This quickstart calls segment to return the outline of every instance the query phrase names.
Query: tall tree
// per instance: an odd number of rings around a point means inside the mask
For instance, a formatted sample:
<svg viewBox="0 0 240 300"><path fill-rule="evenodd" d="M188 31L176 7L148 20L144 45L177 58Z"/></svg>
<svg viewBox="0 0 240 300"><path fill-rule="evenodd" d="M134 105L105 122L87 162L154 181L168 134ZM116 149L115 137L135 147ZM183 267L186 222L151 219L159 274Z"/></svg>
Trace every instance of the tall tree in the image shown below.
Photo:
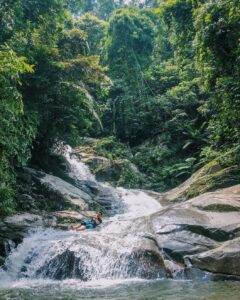
<svg viewBox="0 0 240 300"><path fill-rule="evenodd" d="M133 90L137 87L141 88L142 80L142 73L149 63L153 49L154 43L153 39L154 37L154 24L153 20L154 16L149 12L138 9L128 8L130 9L123 9L116 12L116 13L110 20L108 32L107 49L107 62L109 66L111 76L115 79L123 79Z"/></svg>
<svg viewBox="0 0 240 300"><path fill-rule="evenodd" d="M79 18L75 25L78 28L84 31L87 35L87 40L89 49L89 53L95 55L101 55L103 46L104 44L107 27L107 22L104 21L99 19L95 16L92 15L88 13L85 14Z"/></svg>
<svg viewBox="0 0 240 300"><path fill-rule="evenodd" d="M139 111L140 100L142 102L145 91L145 86L143 73L146 69L151 60L151 57L154 45L154 36L155 32L154 15L150 12L136 8L126 8L117 11L110 19L106 43L106 56L105 60L109 68L109 73L114 83L111 90L109 103L112 114L111 118L113 126L112 130L119 135L120 138L129 142L133 141L137 135L140 119L138 119L136 112Z"/></svg>
<svg viewBox="0 0 240 300"><path fill-rule="evenodd" d="M240 139L240 124L239 120L240 98L240 70L239 66L240 40L240 2L235 0L231 1L224 0L200 4L196 9L196 18L195 25L197 33L195 42L198 52L197 59L198 67L202 75L204 86L211 96L208 104L208 108L211 113L211 120L209 128L213 145L228 147L234 143L239 143Z"/></svg>

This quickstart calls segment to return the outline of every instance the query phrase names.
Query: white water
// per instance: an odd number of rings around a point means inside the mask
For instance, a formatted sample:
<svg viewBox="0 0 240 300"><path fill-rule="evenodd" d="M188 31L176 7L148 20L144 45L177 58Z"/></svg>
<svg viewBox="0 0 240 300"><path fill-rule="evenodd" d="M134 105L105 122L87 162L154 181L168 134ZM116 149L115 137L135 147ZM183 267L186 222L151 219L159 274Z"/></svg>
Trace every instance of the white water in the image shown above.
<svg viewBox="0 0 240 300"><path fill-rule="evenodd" d="M69 172L69 176L75 179L86 180L95 181L95 177L90 171L87 165L86 165L79 160L78 160L76 156L71 154L72 152L72 148L69 146L65 146L64 153L64 155L70 166L71 171Z"/></svg>
<svg viewBox="0 0 240 300"><path fill-rule="evenodd" d="M139 258L139 265L134 265L134 271L132 271L131 260L134 259L133 252L147 241L144 237L148 231L148 227L144 225L148 216L161 208L160 204L153 198L141 191L118 188L115 191L121 198L126 207L125 213L114 216L110 218L104 219L102 224L95 230L88 230L83 232L65 231L43 228L32 230L22 243L10 255L6 261L5 270L0 270L0 285L15 287L45 283L48 284L53 279L65 279L62 281L75 284L76 278L80 278L90 284L94 283L95 286L107 285L129 280L139 276L142 272L141 257ZM94 176L90 173L89 169L75 158L71 157L70 152L68 150L66 156L71 167L71 175L76 178L82 180L95 180Z"/></svg>

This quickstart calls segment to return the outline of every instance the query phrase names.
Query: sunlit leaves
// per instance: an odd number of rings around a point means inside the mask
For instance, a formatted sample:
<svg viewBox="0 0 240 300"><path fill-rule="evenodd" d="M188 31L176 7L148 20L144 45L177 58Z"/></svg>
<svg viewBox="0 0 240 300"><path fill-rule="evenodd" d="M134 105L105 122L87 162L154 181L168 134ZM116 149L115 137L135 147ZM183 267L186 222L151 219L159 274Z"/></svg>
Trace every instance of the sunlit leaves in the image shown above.
<svg viewBox="0 0 240 300"><path fill-rule="evenodd" d="M211 99L212 109L214 110L212 119L210 123L213 141L219 145L230 144L233 142L239 141L240 137L239 117L237 112L240 110L239 77L240 71L239 67L240 39L240 5L239 1L230 1L225 0L221 1L213 1L210 3L204 3L198 6L195 12L195 21L196 33L195 44L198 51L197 61L199 69L204 79L205 88L211 93Z"/></svg>
<svg viewBox="0 0 240 300"><path fill-rule="evenodd" d="M15 183L15 179L13 173L13 165L24 165L30 156L32 140L36 134L36 127L32 117L30 116L28 120L23 116L23 98L20 89L22 83L21 80L21 75L25 73L33 73L33 67L27 63L26 57L18 57L16 53L7 46L5 46L0 49L0 215L11 212L14 208L13 197L14 193L13 188Z"/></svg>

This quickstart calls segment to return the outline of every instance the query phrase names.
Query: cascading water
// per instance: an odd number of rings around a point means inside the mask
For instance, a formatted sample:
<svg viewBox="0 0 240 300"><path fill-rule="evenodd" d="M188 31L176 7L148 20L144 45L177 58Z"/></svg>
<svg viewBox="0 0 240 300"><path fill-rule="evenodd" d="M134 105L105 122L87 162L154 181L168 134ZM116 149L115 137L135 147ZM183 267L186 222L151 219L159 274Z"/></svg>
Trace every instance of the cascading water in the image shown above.
<svg viewBox="0 0 240 300"><path fill-rule="evenodd" d="M68 299L75 300L97 299L107 300L144 299L153 300L158 299L181 300L204 299L239 299L239 282L229 282L194 281L182 280L178 281L174 280L162 279L166 275L161 256L151 238L151 227L148 216L161 208L160 204L147 194L141 191L127 190L120 188L114 189L105 184L97 183L87 167L78 161L76 157L70 156L70 147L64 154L70 166L69 177L76 180L76 186L79 181L90 181L92 186L102 186L103 190L109 189L119 197L124 210L118 208L109 218L105 217L103 223L94 230L79 232L40 228L30 230L29 234L17 248L10 253L3 268L0 268L0 299L7 300L34 300L53 299L64 300ZM162 280L145 280L159 278Z"/></svg>
<svg viewBox="0 0 240 300"><path fill-rule="evenodd" d="M151 229L148 223L148 216L160 208L160 204L154 199L142 191L132 190L126 190L122 188L118 188L113 191L120 197L125 209L124 213L118 214L108 218L105 218L102 224L94 230L89 230L81 232L69 231L65 231L54 229L33 229L18 247L9 255L3 268L0 272L0 282L6 284L6 282L17 282L24 279L38 280L56 279L60 280L74 278L83 281L97 281L105 279L124 279L136 277L143 278L158 278L166 275L162 264L162 260L153 241L146 238L147 234L151 233ZM66 153L66 157L71 167L70 175L79 180L88 180L95 181L94 176L90 172L88 168L80 162L75 157L71 157L69 149Z"/></svg>
<svg viewBox="0 0 240 300"><path fill-rule="evenodd" d="M79 160L77 158L75 155L72 155L72 148L68 145L64 147L64 155L66 159L69 164L70 168L69 176L73 178L73 179L82 180L86 180L95 181L95 177L90 171L87 165L86 165Z"/></svg>

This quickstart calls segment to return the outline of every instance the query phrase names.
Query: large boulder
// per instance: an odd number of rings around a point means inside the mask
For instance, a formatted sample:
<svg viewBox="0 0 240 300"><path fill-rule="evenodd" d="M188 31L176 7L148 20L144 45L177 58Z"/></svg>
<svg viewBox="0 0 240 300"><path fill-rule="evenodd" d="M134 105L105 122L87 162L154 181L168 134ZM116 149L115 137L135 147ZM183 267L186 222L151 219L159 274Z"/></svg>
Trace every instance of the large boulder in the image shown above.
<svg viewBox="0 0 240 300"><path fill-rule="evenodd" d="M163 208L162 210L152 215L151 220L157 244L163 251L165 257L179 264L183 264L186 262L185 258L190 257L189 259L194 262L192 266L197 267L204 264L200 258L204 258L209 253L215 253L215 249L222 249L223 245L227 245L228 241L232 240L236 252L240 251L240 247L237 251L238 244L233 239L239 237L240 233L240 184L232 187L213 192L206 193L190 200ZM209 268L199 267L205 270L214 270L214 265L210 266L213 260L208 260ZM221 273L236 275L235 271L225 271L223 266ZM230 261L232 253L226 251L225 256L230 255ZM229 243L229 247L233 244ZM199 258L200 263L197 262Z"/></svg>
<svg viewBox="0 0 240 300"><path fill-rule="evenodd" d="M43 266L36 270L36 275L55 279L76 278L83 280L90 280L96 278L122 278L137 277L151 279L162 278L167 276L163 261L157 250L155 245L147 240L148 246L147 248L141 247L132 249L132 251L126 250L118 253L115 249L111 249L111 243L107 243L108 239L102 240L97 246L95 241L92 241L90 236L90 239L81 239L80 244L78 240L72 242L69 248L54 256L43 265ZM105 261L105 268L99 269L98 266L98 262L103 260Z"/></svg>
<svg viewBox="0 0 240 300"><path fill-rule="evenodd" d="M39 179L41 186L51 193L55 193L55 194L59 195L59 198L62 198L66 204L81 209L79 210L84 210L88 208L88 204L86 204L92 201L92 199L90 195L78 188L57 177L50 175L46 175L43 177Z"/></svg>
<svg viewBox="0 0 240 300"><path fill-rule="evenodd" d="M67 209L80 211L88 209L102 212L106 215L111 215L122 212L124 208L118 194L114 190L110 185L98 183L90 172L87 166L82 163L75 155L72 155L71 148L66 147L65 152L61 154L62 153L50 153L51 160L50 160L53 165L53 169L48 165L41 165L52 175L29 168L20 169L18 177L20 195L18 198L19 205L21 210L30 210L37 209L50 211Z"/></svg>
<svg viewBox="0 0 240 300"><path fill-rule="evenodd" d="M90 169L93 173L98 181L103 182L109 182L113 185L118 186L122 186L130 188L136 188L141 186L144 180L144 176L132 162L128 158L130 158L130 153L127 158L108 158L98 155L97 144L102 140L88 140L87 138L83 144L75 148L73 152L80 160L82 162L89 166Z"/></svg>
<svg viewBox="0 0 240 300"><path fill-rule="evenodd" d="M14 226L20 228L24 228L38 226L43 226L44 224L43 217L37 214L29 213L25 212L27 213L20 213L7 217L4 219L4 223L9 226Z"/></svg>
<svg viewBox="0 0 240 300"><path fill-rule="evenodd" d="M88 280L110 278L121 278L138 277L151 279L167 277L168 273L160 252L154 240L145 237L144 233L151 230L150 222L139 217L134 223L126 221L124 223L125 228L118 228L118 223L106 222L101 225L102 229L98 228L96 230L87 232L74 232L54 231L54 239L49 238L52 233L51 231L43 232L39 232L35 239L36 243L32 245L31 249L27 250L24 261L18 270L18 276L23 277L34 276L51 278L55 279L78 278L81 280ZM41 244L37 243L38 239L41 240Z"/></svg>
<svg viewBox="0 0 240 300"><path fill-rule="evenodd" d="M225 164L223 159L230 160L229 156L235 156L231 153L224 156L214 160L210 162L201 168L196 172L187 180L180 185L173 189L167 192L162 194L159 198L162 203L166 205L170 203L178 203L197 196L210 191L216 191L219 189L236 185L240 183L240 169L239 164L231 163L234 165L230 166Z"/></svg>
<svg viewBox="0 0 240 300"><path fill-rule="evenodd" d="M90 156L81 157L81 161L88 165L90 169L94 174L96 178L99 182L108 182L116 186L134 187L138 187L143 180L143 176L134 164L132 164L129 160L125 159L111 160L104 157L90 155Z"/></svg>
<svg viewBox="0 0 240 300"><path fill-rule="evenodd" d="M56 221L54 216L48 216L50 215L44 217L38 214L28 213L19 213L14 215L7 217L1 221L0 226L0 266L4 264L5 259L14 248L19 244L20 244L30 228L52 224Z"/></svg>
<svg viewBox="0 0 240 300"><path fill-rule="evenodd" d="M25 228L21 227L13 226L6 224L2 221L0 224L0 267L4 264L5 260L5 259L14 248L20 243L21 243L25 235Z"/></svg>
<svg viewBox="0 0 240 300"><path fill-rule="evenodd" d="M91 205L93 201L92 197L85 191L55 176L47 174L44 172L29 168L23 168L18 172L19 192L20 196L19 197L18 202L21 209L26 211L31 210L45 210L47 211L60 210L68 208L72 208L80 210L88 209L89 205Z"/></svg>
<svg viewBox="0 0 240 300"><path fill-rule="evenodd" d="M111 183L117 182L120 178L123 166L122 165L121 161L112 161L106 158L97 156L90 156L83 158L82 161L87 164L95 175L97 180L99 181L106 182L113 182Z"/></svg>
<svg viewBox="0 0 240 300"><path fill-rule="evenodd" d="M240 276L240 237L232 240L224 242L220 246L215 249L211 250L195 255L185 257L185 261L187 265L212 272L214 273L218 273L230 275Z"/></svg>

